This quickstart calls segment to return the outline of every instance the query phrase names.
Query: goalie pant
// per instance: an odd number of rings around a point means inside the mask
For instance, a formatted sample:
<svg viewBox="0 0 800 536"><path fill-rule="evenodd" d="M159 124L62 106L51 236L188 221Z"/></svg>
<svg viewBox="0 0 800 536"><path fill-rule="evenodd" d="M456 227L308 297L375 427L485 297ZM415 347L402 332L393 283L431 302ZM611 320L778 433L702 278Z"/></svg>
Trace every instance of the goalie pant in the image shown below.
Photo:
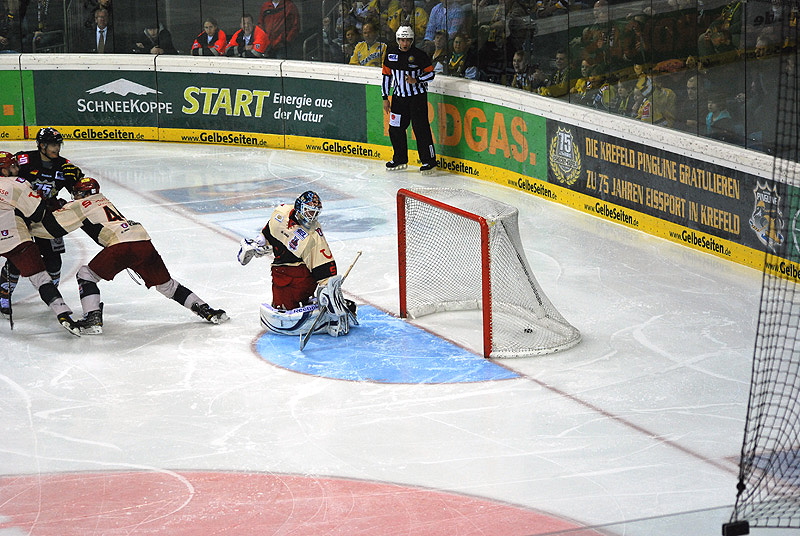
<svg viewBox="0 0 800 536"><path fill-rule="evenodd" d="M12 177L0 177L0 227L3 231L0 237L0 254L17 267L21 275L28 278L39 293L41 298L56 315L72 313L45 269L43 261L36 246L33 242L27 226L21 216L33 222L45 222L37 225L52 227L56 226L52 216L46 209L44 201L23 178Z"/></svg>
<svg viewBox="0 0 800 536"><path fill-rule="evenodd" d="M130 268L140 276L148 288L154 287L162 294L191 310L194 304L206 304L198 296L172 278L160 255L152 244L149 235L140 223L127 219L103 194L98 193L68 203L52 214L58 227L48 229L38 223L31 227L31 234L47 238L64 235L80 227L103 248L89 263L78 270L77 278L84 315L99 310L101 299L97 284L101 279L111 281L120 271Z"/></svg>

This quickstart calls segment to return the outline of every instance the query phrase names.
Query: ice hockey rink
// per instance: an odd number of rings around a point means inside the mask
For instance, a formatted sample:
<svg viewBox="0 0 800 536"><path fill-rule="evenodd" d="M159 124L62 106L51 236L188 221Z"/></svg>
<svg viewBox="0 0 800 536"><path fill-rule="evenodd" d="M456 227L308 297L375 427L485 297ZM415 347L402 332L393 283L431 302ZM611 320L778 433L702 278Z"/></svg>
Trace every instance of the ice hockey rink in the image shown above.
<svg viewBox="0 0 800 536"><path fill-rule="evenodd" d="M231 318L225 325L211 325L123 273L99 286L105 306L103 335L76 338L61 328L25 279L14 293L14 330L0 323L0 535L205 535L461 535L700 536L720 534L734 503L762 273L507 188L451 174L420 175L415 168L387 174L381 162L287 151L158 143L113 144L67 141L61 152L100 182L102 191L127 217L143 223L174 277ZM477 312L437 314L411 323L397 318L396 191L421 186L464 188L518 206L525 254L545 292L563 315L582 332L583 342L568 351L534 358L490 361L483 359ZM309 189L319 192L324 205L320 220L342 272L360 250L363 254L343 285L346 295L359 303L360 326L341 339L316 334L301 353L298 339L265 334L259 323L259 304L270 300L269 258L241 266L236 259L240 237L256 235L274 207ZM69 235L61 288L67 303L80 312L75 273L99 248L84 235ZM3 150L33 150L34 142L6 142ZM798 531L752 530L753 534L784 535Z"/></svg>

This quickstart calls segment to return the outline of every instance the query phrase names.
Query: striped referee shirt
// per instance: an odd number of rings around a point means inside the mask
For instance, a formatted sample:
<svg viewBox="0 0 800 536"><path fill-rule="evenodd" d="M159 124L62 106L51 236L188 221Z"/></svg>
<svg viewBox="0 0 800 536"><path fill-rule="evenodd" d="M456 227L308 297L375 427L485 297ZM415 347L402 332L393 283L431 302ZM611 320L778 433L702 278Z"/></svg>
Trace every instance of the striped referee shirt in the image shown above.
<svg viewBox="0 0 800 536"><path fill-rule="evenodd" d="M394 87L394 96L405 97L427 93L428 82L434 79L435 73L430 58L425 52L414 46L407 51L403 52L395 45L388 48L384 59L382 73L382 96L386 99ZM418 81L414 84L408 84L405 79L408 74Z"/></svg>

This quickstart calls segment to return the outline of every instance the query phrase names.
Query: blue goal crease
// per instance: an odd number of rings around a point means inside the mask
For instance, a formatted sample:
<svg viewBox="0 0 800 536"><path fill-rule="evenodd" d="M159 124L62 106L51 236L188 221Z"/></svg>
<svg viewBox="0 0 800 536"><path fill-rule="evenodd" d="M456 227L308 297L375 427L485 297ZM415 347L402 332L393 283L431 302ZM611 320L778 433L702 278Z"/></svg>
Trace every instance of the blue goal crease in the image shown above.
<svg viewBox="0 0 800 536"><path fill-rule="evenodd" d="M465 383L515 379L521 376L510 370L371 306L359 306L359 326L354 326L346 337L331 337L324 333L312 335L303 352L299 351L299 338L265 333L256 341L256 350L263 359L280 367L305 374L342 380L408 384Z"/></svg>

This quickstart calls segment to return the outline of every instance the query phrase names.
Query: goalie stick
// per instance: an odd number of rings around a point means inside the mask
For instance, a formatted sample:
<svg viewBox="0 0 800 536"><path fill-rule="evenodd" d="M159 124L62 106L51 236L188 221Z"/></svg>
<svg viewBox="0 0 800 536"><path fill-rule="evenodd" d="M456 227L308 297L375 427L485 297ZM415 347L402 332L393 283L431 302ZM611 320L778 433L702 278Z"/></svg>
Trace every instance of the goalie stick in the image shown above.
<svg viewBox="0 0 800 536"><path fill-rule="evenodd" d="M300 347L300 351L302 351L313 333L316 326L323 314L322 310L315 320L308 332L301 336ZM361 255L363 251L359 250L356 255L351 264L347 270L342 278L342 282L343 284L358 259Z"/></svg>

